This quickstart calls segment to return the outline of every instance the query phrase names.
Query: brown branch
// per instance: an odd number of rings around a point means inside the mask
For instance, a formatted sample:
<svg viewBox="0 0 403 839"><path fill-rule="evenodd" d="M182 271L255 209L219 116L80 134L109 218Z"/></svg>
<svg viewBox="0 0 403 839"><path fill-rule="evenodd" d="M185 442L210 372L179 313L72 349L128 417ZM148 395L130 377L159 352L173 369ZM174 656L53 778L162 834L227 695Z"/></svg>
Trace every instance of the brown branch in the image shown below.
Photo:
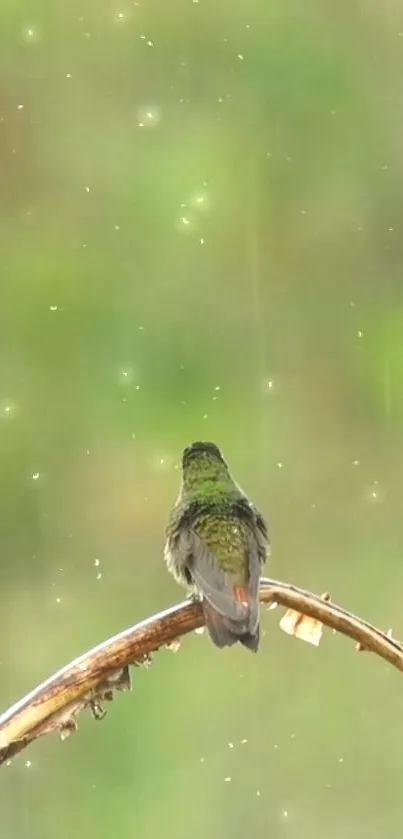
<svg viewBox="0 0 403 839"><path fill-rule="evenodd" d="M57 730L63 739L77 729L76 717L80 711L89 708L98 720L105 714L100 702L112 700L115 690L130 690L129 665L146 665L151 662L150 655L162 646L176 647L178 638L203 626L204 621L200 603L185 601L180 604L132 626L76 659L14 705L0 717L0 763L6 762L41 735ZM386 633L382 632L363 620L329 602L328 595L319 597L289 584L269 579L261 579L260 600L267 605L276 603L303 614L355 640L359 649L370 650L403 672L403 645Z"/></svg>

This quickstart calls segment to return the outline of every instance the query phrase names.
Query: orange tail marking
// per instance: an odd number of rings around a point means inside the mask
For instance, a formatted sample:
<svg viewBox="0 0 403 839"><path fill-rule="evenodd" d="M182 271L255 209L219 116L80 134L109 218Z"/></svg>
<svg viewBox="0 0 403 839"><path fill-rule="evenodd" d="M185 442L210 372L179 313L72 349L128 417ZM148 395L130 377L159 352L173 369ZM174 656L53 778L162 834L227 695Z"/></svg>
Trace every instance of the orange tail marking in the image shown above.
<svg viewBox="0 0 403 839"><path fill-rule="evenodd" d="M236 601L245 606L249 606L250 602L250 596L248 590L244 587L240 585L233 586L233 593L235 601Z"/></svg>

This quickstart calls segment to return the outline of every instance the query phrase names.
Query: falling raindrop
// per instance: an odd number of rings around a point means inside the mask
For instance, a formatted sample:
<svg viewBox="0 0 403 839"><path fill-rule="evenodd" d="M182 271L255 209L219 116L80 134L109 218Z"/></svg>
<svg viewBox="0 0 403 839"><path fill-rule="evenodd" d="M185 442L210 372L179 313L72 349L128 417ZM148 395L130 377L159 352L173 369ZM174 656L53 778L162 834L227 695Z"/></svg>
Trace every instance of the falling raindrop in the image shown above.
<svg viewBox="0 0 403 839"><path fill-rule="evenodd" d="M160 124L162 116L160 107L154 106L143 106L138 109L137 114L138 126L141 128L155 128Z"/></svg>
<svg viewBox="0 0 403 839"><path fill-rule="evenodd" d="M370 486L366 488L365 492L365 496L369 503L381 503L384 499L385 495L385 491L384 489L377 480L374 480Z"/></svg>
<svg viewBox="0 0 403 839"><path fill-rule="evenodd" d="M30 44L34 44L38 42L41 38L41 31L39 27L33 24L29 24L22 29L22 39L25 43Z"/></svg>
<svg viewBox="0 0 403 839"><path fill-rule="evenodd" d="M13 418L16 414L18 410L17 406L12 400L6 399L0 402L0 418L9 419Z"/></svg>
<svg viewBox="0 0 403 839"><path fill-rule="evenodd" d="M118 371L118 379L119 383L123 386L131 385L134 380L134 367L130 364L124 364Z"/></svg>

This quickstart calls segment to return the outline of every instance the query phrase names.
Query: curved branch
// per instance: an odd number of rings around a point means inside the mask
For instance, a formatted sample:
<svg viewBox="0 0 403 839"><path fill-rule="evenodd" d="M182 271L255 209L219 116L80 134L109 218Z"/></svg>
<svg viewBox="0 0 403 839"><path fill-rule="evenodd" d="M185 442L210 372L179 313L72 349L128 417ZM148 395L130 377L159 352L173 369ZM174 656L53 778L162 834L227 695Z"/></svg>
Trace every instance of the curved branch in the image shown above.
<svg viewBox="0 0 403 839"><path fill-rule="evenodd" d="M77 729L76 717L80 711L89 708L97 720L105 716L100 702L112 700L115 690L130 690L129 665L146 665L150 663L150 655L164 645L176 648L180 637L203 626L204 618L200 604L188 600L157 614L116 635L73 661L15 704L0 717L0 763L4 763L41 735L57 730L63 739ZM349 637L357 642L357 650L370 650L403 672L403 645L386 633L382 632L360 618L329 602L328 595L318 596L289 584L269 579L262 579L260 585L260 601L266 604L281 604L296 613L300 613Z"/></svg>

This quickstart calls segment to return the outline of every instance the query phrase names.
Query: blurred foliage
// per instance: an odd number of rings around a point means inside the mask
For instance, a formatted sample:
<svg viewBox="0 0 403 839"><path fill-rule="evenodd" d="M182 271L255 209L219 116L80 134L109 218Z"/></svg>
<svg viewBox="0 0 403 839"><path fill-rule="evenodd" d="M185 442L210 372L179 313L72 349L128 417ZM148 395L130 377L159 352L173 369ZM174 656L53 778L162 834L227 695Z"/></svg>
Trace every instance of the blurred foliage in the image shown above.
<svg viewBox="0 0 403 839"><path fill-rule="evenodd" d="M75 654L182 596L160 562L165 522L178 487L180 449L195 438L213 439L221 445L238 480L270 518L273 546L270 574L334 595L334 599L403 637L401 493L403 462L403 118L402 114L403 12L398 3L241 0L140 0L136 2L3 0L0 12L0 485L1 585L0 700L4 708ZM83 718L78 735L61 745L55 737L39 742L0 773L1 834L7 839L69 839L74 836L127 837L264 837L375 839L399 834L402 770L401 677L371 657L355 657L351 643L327 636L318 652L280 635L277 612L262 615L264 636L258 657L236 649L219 654L204 636L187 638L177 656L160 651L150 672L135 672L135 693L118 697L102 726Z"/></svg>

